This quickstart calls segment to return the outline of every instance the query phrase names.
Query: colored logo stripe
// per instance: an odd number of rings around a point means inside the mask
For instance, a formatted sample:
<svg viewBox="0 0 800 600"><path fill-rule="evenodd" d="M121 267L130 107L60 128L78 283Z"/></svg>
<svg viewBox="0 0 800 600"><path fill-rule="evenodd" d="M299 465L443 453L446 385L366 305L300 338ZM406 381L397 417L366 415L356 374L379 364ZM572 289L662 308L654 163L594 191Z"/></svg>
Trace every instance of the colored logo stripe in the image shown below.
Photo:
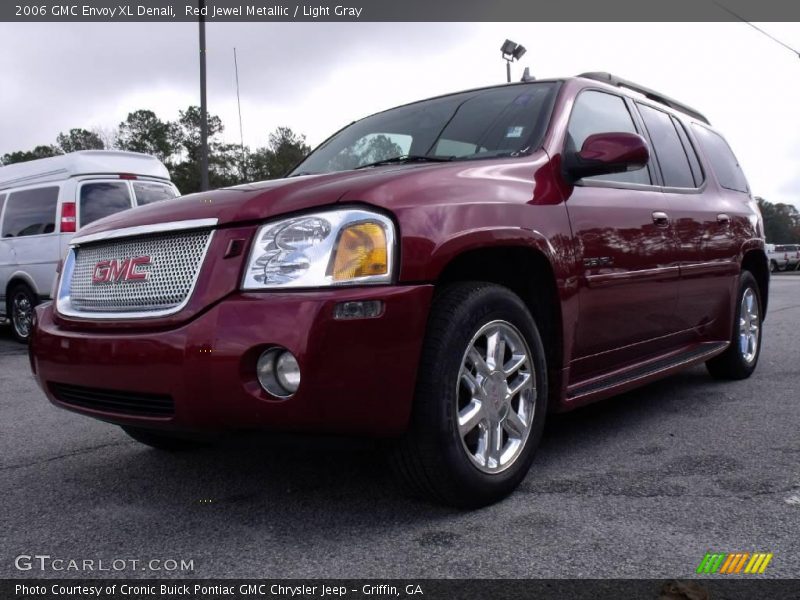
<svg viewBox="0 0 800 600"><path fill-rule="evenodd" d="M696 569L696 573L701 574L712 574L716 573L725 574L738 574L743 572L747 574L762 574L773 557L772 553L746 553L706 553L703 559Z"/></svg>

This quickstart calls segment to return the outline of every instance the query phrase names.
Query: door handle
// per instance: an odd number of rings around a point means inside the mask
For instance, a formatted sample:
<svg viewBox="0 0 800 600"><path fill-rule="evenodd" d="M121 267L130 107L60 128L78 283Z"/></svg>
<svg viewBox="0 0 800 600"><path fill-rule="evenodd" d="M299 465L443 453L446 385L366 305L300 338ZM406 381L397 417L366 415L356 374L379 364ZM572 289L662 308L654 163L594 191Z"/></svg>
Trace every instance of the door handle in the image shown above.
<svg viewBox="0 0 800 600"><path fill-rule="evenodd" d="M670 221L669 216L664 212L660 211L656 211L652 213L653 223L659 227L667 227L670 225Z"/></svg>
<svg viewBox="0 0 800 600"><path fill-rule="evenodd" d="M718 224L725 226L729 226L731 222L731 220L730 216L724 213L721 213L717 215L717 220Z"/></svg>

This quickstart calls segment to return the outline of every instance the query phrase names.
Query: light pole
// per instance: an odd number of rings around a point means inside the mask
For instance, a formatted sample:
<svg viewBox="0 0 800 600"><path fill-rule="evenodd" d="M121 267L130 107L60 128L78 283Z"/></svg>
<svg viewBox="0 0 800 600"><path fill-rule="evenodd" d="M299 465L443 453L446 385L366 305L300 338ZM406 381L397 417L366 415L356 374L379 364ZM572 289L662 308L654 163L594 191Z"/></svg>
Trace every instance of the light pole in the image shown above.
<svg viewBox="0 0 800 600"><path fill-rule="evenodd" d="M200 131L201 135L200 166L201 192L209 189L208 156L208 127L207 108L206 85L206 47L205 24L205 0L198 0L198 6L200 10L199 19L199 38L200 60Z"/></svg>
<svg viewBox="0 0 800 600"><path fill-rule="evenodd" d="M506 66L507 82L511 83L511 61L518 60L526 53L525 47L510 40L507 38L501 47L501 51L503 59L506 60Z"/></svg>

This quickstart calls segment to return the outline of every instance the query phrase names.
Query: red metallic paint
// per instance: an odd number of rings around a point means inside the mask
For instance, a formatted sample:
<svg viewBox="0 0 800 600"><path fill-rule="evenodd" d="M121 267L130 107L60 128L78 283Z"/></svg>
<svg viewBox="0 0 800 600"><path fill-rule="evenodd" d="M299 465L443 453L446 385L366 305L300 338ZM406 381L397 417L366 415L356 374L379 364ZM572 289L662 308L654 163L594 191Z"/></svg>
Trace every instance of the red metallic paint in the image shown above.
<svg viewBox="0 0 800 600"><path fill-rule="evenodd" d="M172 394L177 404L177 416L170 421L92 414L114 422L188 429L265 428L352 432L387 436L402 432L408 422L421 347L434 286L447 265L467 251L506 246L525 248L549 263L560 303L561 369L551 373L552 409L564 410L632 387L630 382L569 399L568 389L628 371L689 346L727 340L732 323L733 293L745 253L764 253L764 240L751 197L726 191L710 176L699 191L677 191L655 185L641 188L570 182L564 173L564 134L576 94L587 87L620 94L619 89L583 79L564 80L541 148L527 156L434 164L416 163L278 180L188 196L127 211L89 225L82 234L181 220L215 218L219 220L194 293L185 308L171 316L143 320L93 321L60 316L51 304L39 307L30 353L38 381L53 401L48 382ZM238 288L255 228L265 220L336 205L367 205L387 213L397 223L401 262L393 285L284 293L241 293ZM287 401L270 398L255 381L255 359L266 346L284 345L297 355L304 376L299 392ZM331 317L336 301L383 299L387 311L375 320L333 321ZM670 215L666 228L653 223L654 210ZM667 369L637 379L638 386L674 370ZM727 226L716 219L721 212L731 218ZM686 123L687 116L669 111Z"/></svg>
<svg viewBox="0 0 800 600"><path fill-rule="evenodd" d="M61 406L48 387L49 383L88 385L101 389L122 390L172 395L177 408L174 419L129 417L81 409L73 410L118 423L193 430L246 429L273 429L355 433L367 435L386 436L401 433L408 420L417 366L433 285L419 285L317 292L255 294L237 292L185 324L161 331L102 332L67 330L55 323L52 303L37 308L37 330L30 347L35 372L50 400ZM290 401L273 399L262 390L255 377L255 364L260 352L276 344L294 352L303 372L300 388ZM339 301L381 299L386 307L380 318L351 321L333 320L333 308Z"/></svg>

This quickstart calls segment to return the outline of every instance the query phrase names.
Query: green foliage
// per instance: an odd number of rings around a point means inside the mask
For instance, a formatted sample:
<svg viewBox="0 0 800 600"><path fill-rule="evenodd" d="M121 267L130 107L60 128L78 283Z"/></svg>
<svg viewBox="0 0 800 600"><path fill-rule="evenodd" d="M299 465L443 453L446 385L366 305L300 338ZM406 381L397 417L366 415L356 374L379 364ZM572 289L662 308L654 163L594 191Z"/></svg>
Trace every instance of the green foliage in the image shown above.
<svg viewBox="0 0 800 600"><path fill-rule="evenodd" d="M80 128L73 128L67 133L60 133L57 137L57 144L62 153L67 153L84 150L100 150L105 149L105 145L99 134L95 132Z"/></svg>
<svg viewBox="0 0 800 600"><path fill-rule="evenodd" d="M253 181L272 179L281 177L285 175L310 152L310 148L305 142L305 135L295 134L289 127L279 127L268 136L268 146L257 149L248 155L244 174L247 179Z"/></svg>
<svg viewBox="0 0 800 600"><path fill-rule="evenodd" d="M163 121L153 111L144 109L129 113L114 132L105 134L80 128L74 128L58 135L56 145L38 146L30 151L19 151L6 154L0 160L0 164L9 164L81 150L111 148L148 154L156 157L166 165L173 181L184 194L200 191L201 118L199 106L190 106L180 112L177 121ZM279 127L269 135L268 145L251 152L238 145L223 143L221 136L225 127L218 116L208 114L209 184L212 189L253 181L276 178L284 175L310 152L310 148L305 142L305 136L294 133L289 127Z"/></svg>
<svg viewBox="0 0 800 600"><path fill-rule="evenodd" d="M781 203L773 204L762 198L756 198L764 220L765 234L767 242L775 244L792 243L800 243L800 213L794 205Z"/></svg>
<svg viewBox="0 0 800 600"><path fill-rule="evenodd" d="M41 158L46 158L58 155L62 153L57 146L51 145L40 145L29 151L17 151L5 154L0 161L1 165L6 165L33 160Z"/></svg>
<svg viewBox="0 0 800 600"><path fill-rule="evenodd" d="M175 127L173 123L161 121L152 110L138 110L128 114L126 120L120 123L116 139L116 145L118 149L148 154L156 157L163 162L167 162L171 156L177 152L178 148L175 138Z"/></svg>

